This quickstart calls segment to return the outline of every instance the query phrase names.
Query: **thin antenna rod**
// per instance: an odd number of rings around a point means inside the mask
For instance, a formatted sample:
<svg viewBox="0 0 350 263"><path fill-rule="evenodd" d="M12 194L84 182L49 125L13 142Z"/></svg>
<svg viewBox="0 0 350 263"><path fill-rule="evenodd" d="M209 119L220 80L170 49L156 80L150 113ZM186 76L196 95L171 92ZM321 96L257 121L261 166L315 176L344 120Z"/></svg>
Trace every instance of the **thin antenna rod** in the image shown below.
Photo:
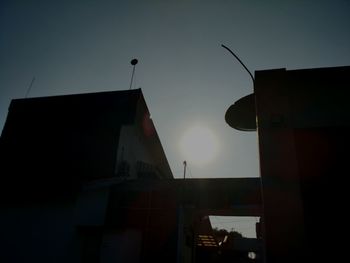
<svg viewBox="0 0 350 263"><path fill-rule="evenodd" d="M251 78L253 81L254 84L255 82L255 80L252 74L249 70L240 59L236 54L226 46L222 44L221 46L229 51L240 63L249 74Z"/></svg>
<svg viewBox="0 0 350 263"><path fill-rule="evenodd" d="M133 69L131 79L130 86L129 90L131 90L133 82L134 75L135 71L136 63L137 65L138 61L137 59L132 59L130 63L131 63L132 66L133 64Z"/></svg>
<svg viewBox="0 0 350 263"><path fill-rule="evenodd" d="M186 176L186 172L187 162L186 161L183 162L184 168L184 180Z"/></svg>
<svg viewBox="0 0 350 263"><path fill-rule="evenodd" d="M32 79L32 80L29 86L25 95L25 98L27 98L32 87L35 80L35 75Z"/></svg>

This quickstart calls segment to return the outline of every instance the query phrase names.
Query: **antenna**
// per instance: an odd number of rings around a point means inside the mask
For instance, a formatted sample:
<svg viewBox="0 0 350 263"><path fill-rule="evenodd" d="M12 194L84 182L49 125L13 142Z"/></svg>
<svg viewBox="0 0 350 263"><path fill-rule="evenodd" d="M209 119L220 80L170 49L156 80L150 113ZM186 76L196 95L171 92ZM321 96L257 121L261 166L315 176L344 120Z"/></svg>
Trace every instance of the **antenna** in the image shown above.
<svg viewBox="0 0 350 263"><path fill-rule="evenodd" d="M226 46L222 44L221 46L229 51L240 63L249 74L253 81L254 84L255 82L255 80L252 74L249 70L244 64L239 57L235 54L234 53L233 51Z"/></svg>
<svg viewBox="0 0 350 263"><path fill-rule="evenodd" d="M25 98L27 98L31 89L33 84L35 80L35 76L33 76L32 80L29 86L25 95Z"/></svg>
<svg viewBox="0 0 350 263"><path fill-rule="evenodd" d="M184 180L186 175L186 170L187 164L186 159L184 162L183 160L184 170Z"/></svg>
<svg viewBox="0 0 350 263"><path fill-rule="evenodd" d="M132 59L130 63L131 63L132 66L133 64L133 69L131 79L130 86L129 90L131 90L133 81L133 79L135 71L136 64L138 63L138 60L134 58L135 59Z"/></svg>

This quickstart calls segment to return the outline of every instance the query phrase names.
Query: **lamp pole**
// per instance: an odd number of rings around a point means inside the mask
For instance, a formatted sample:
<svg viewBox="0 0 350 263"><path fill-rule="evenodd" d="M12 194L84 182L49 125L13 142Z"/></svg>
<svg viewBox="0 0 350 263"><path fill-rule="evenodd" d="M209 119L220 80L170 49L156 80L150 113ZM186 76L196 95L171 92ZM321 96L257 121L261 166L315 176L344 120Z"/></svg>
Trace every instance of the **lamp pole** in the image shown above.
<svg viewBox="0 0 350 263"><path fill-rule="evenodd" d="M130 63L131 63L132 66L133 64L133 69L131 79L130 86L129 90L131 90L133 81L133 79L135 71L136 63L137 65L138 61L137 59L132 59Z"/></svg>
<svg viewBox="0 0 350 263"><path fill-rule="evenodd" d="M252 74L249 70L244 64L238 56L230 49L226 46L222 44L221 46L230 52L239 62L244 68L247 71L251 78L253 82L254 84L255 82L255 80Z"/></svg>
<svg viewBox="0 0 350 263"><path fill-rule="evenodd" d="M185 179L186 174L186 170L187 164L186 159L183 163L184 167L184 175L183 179Z"/></svg>

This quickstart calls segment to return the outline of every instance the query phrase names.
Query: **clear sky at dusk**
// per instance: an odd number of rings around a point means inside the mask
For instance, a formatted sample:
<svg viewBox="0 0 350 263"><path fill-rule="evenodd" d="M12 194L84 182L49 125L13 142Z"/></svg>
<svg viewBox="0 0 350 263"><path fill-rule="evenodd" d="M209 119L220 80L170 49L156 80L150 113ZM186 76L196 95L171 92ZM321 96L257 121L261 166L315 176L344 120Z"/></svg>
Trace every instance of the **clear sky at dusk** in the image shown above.
<svg viewBox="0 0 350 263"><path fill-rule="evenodd" d="M259 175L257 136L256 132L242 132L231 129L225 122L224 117L227 108L237 100L253 91L253 84L249 76L235 59L219 45L225 44L238 54L251 71L276 68L293 69L350 65L350 1L342 0L309 0L277 1L191 0L59 1L0 1L0 131L4 124L11 99L24 97L32 78L36 78L28 97L34 97L129 89L132 68L129 61L135 57L139 59L133 88L141 87L175 178L182 176L184 158L179 147L182 134L195 125L207 127L218 139L217 156L209 163L198 165L188 163L188 177L253 177Z"/></svg>

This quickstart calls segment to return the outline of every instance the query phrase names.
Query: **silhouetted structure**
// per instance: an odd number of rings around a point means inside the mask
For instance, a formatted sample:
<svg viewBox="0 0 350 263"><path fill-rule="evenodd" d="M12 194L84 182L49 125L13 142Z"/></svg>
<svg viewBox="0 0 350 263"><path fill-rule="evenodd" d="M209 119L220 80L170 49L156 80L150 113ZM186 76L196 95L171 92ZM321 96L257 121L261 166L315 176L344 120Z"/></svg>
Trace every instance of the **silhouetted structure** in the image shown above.
<svg viewBox="0 0 350 263"><path fill-rule="evenodd" d="M215 237L220 240L219 245L219 249L215 256L215 262L254 262L258 263L262 262L262 243L260 239L256 238L249 238L245 237L240 233L236 231L228 231L223 229L219 230L215 229L214 232Z"/></svg>
<svg viewBox="0 0 350 263"><path fill-rule="evenodd" d="M19 186L17 182L21 181L25 192L29 182L32 188L35 184L42 190L41 185L45 185L49 193L60 191L64 188L74 187L85 181L118 177L132 179L142 177L165 178L172 178L172 174L142 94L141 90L132 90L83 94L13 100L10 105L9 112L2 134L0 144L0 162L3 173L2 180L6 182L6 190L12 185L17 190Z"/></svg>
<svg viewBox="0 0 350 263"><path fill-rule="evenodd" d="M345 260L345 242L339 241L348 234L347 228L348 222L341 217L347 206L347 197L346 178L349 174L350 124L349 98L350 94L350 67L337 67L299 70L288 70L282 69L258 71L255 74L255 82L254 93L243 98L230 107L226 114L226 120L230 126L240 130L253 130L257 128L258 133L264 210L266 262L316 262L325 261L332 262Z"/></svg>
<svg viewBox="0 0 350 263"><path fill-rule="evenodd" d="M210 215L248 215L261 216L260 182L259 178L177 180L173 179L170 169L143 97L141 90L121 91L13 100L10 106L8 117L0 141L0 172L1 176L0 231L1 262L134 262L196 262L196 244L202 220Z"/></svg>

